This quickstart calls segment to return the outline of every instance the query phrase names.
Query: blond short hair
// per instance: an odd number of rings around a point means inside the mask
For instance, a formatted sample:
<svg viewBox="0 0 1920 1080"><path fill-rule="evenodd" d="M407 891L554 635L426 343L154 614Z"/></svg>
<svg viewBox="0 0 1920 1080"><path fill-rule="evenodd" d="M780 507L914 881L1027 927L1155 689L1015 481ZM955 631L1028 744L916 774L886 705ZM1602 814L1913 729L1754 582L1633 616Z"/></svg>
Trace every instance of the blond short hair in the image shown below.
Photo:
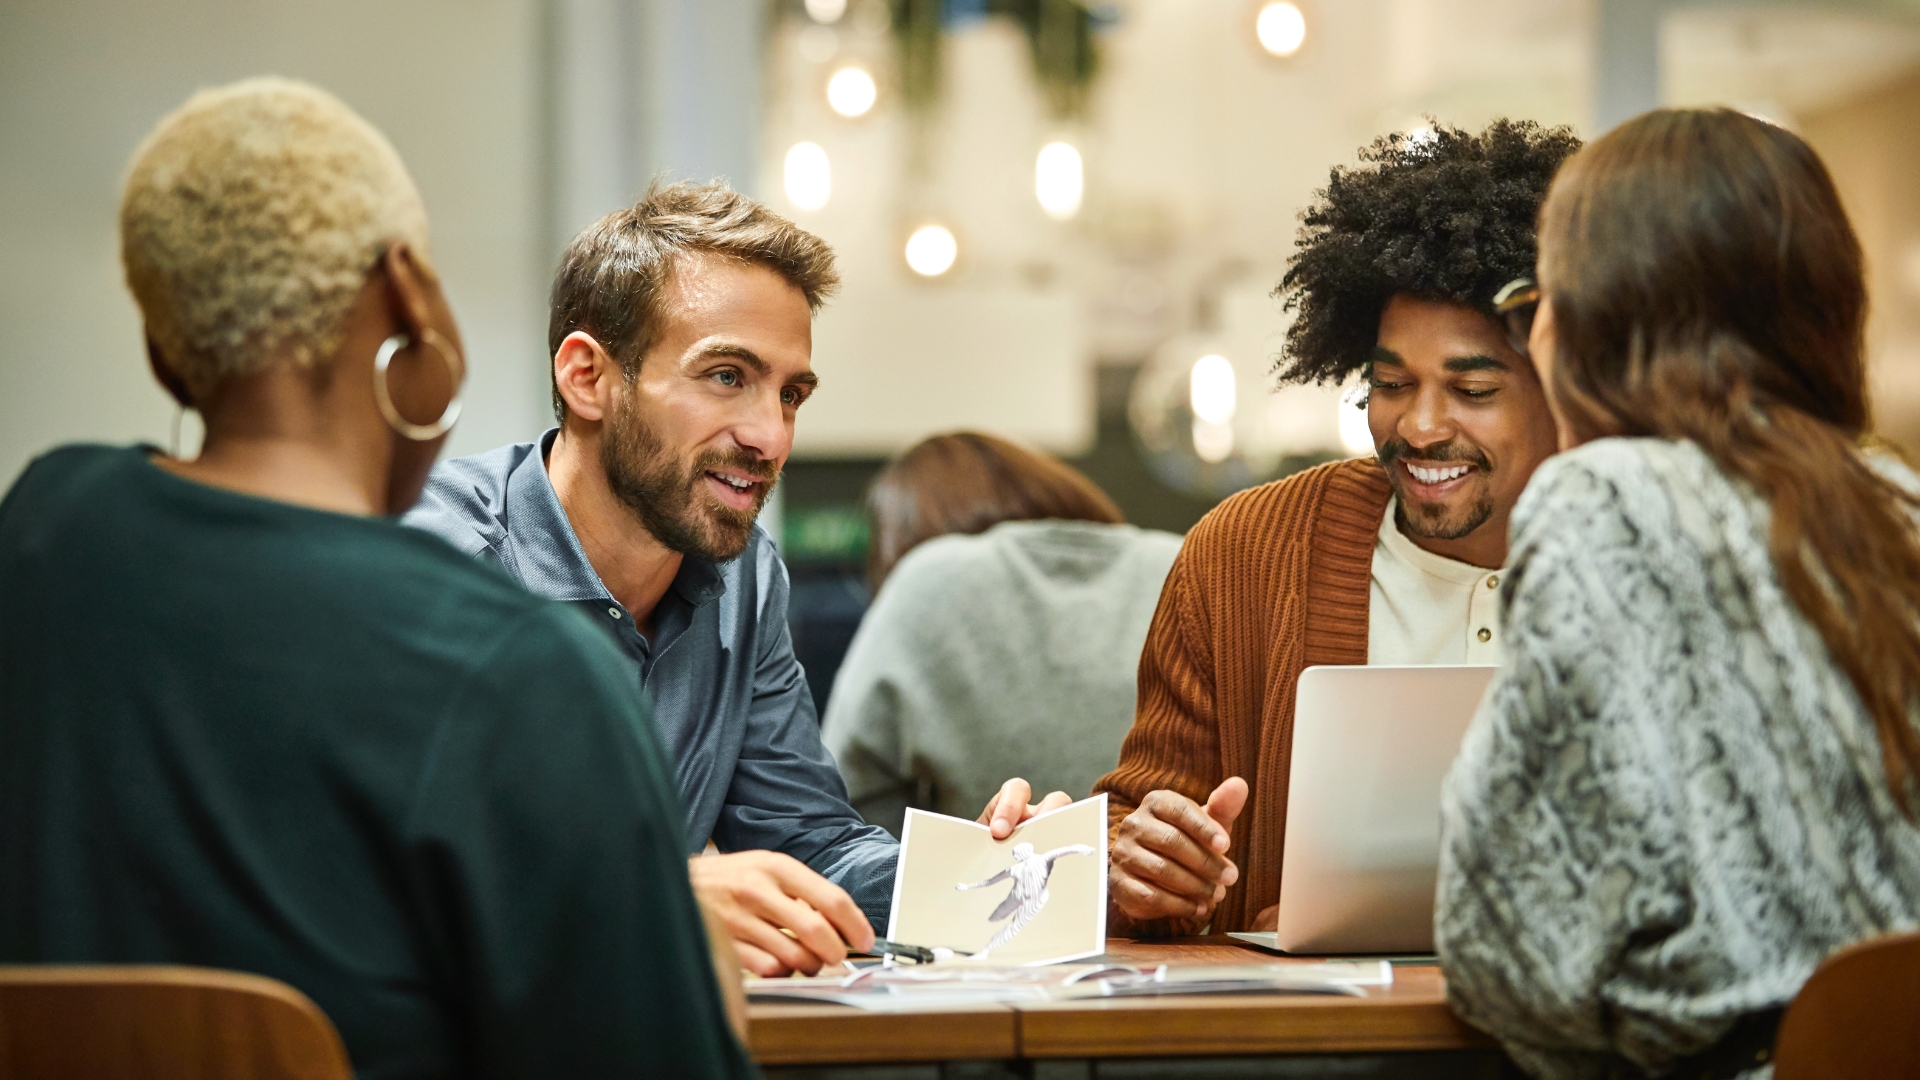
<svg viewBox="0 0 1920 1080"><path fill-rule="evenodd" d="M345 317L372 268L390 243L404 241L425 258L428 226L419 192L390 141L347 106L315 86L278 78L256 78L200 92L160 122L132 157L120 208L121 256L128 284L162 356L198 400L223 382L284 362L309 367L329 360L339 347Z"/></svg>

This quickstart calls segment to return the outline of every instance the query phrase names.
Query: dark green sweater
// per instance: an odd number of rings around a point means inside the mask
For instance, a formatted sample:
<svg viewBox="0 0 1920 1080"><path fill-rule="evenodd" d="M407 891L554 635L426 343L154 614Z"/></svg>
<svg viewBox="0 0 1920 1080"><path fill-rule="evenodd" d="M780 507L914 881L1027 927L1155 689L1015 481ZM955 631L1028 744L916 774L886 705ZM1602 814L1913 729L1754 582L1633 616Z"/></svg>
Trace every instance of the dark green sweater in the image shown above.
<svg viewBox="0 0 1920 1080"><path fill-rule="evenodd" d="M361 1077L746 1076L755 1072L728 1029L686 872L679 809L642 693L614 645L579 613L534 597L431 536L388 522L314 511L195 484L159 470L138 450L74 446L36 460L0 505L0 962L185 963L255 972L284 980L308 994L336 1023Z"/></svg>

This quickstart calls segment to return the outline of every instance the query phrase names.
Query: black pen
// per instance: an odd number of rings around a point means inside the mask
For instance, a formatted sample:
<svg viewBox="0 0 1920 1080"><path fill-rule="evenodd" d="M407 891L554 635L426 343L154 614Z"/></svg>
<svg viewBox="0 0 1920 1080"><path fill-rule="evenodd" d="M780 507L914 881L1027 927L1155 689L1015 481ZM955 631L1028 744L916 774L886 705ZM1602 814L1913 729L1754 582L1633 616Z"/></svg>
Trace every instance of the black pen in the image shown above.
<svg viewBox="0 0 1920 1080"><path fill-rule="evenodd" d="M867 952L872 955L903 957L921 963L931 963L937 959L934 950L918 946L898 943L876 938L873 945ZM961 956L972 954L954 950L952 955Z"/></svg>

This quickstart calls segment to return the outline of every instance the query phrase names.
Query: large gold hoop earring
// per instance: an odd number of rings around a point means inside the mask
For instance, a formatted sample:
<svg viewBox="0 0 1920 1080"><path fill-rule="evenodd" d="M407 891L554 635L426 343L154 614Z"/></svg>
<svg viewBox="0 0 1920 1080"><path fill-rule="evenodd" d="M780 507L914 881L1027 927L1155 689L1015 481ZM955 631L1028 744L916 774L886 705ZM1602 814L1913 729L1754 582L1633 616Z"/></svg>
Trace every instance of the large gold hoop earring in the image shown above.
<svg viewBox="0 0 1920 1080"><path fill-rule="evenodd" d="M421 330L421 341L438 353L447 364L453 380L454 394L442 414L434 423L426 425L414 424L401 415L393 403L387 383L389 366L394 355L411 343L407 335L397 333L385 339L376 354L374 384L376 402L387 424L397 433L413 441L427 441L443 435L455 425L462 407L460 389L464 373L464 363L459 354L443 336L431 328Z"/></svg>

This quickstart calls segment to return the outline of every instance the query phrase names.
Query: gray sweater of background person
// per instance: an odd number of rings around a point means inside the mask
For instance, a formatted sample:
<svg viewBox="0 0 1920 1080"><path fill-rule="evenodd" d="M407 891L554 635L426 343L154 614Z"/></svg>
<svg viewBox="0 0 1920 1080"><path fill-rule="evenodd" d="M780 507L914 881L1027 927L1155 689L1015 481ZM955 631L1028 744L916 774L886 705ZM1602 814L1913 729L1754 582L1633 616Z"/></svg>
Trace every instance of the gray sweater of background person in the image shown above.
<svg viewBox="0 0 1920 1080"><path fill-rule="evenodd" d="M1743 1014L1785 1004L1830 952L1864 937L1911 928L1920 920L1920 832L1903 818L1888 788L1875 727L1819 636L1783 589L1767 547L1768 509L1745 485L1732 482L1692 443L1606 439L1559 456L1540 468L1517 508L1505 593L1506 661L1472 725L1445 787L1436 934L1452 1005L1466 1020L1497 1035L1526 1070L1545 1078L1632 1075L1710 1046ZM1878 462L1900 484L1915 483L1903 466Z"/></svg>
<svg viewBox="0 0 1920 1080"><path fill-rule="evenodd" d="M862 816L898 835L908 806L973 819L1008 777L1026 778L1037 796L1056 789L1084 798L1096 780L1113 768L1134 715L1136 670L1151 618L1182 538L1130 526L1048 520L1002 523L979 535L938 537L909 551L888 577L850 646L827 707L823 734Z"/></svg>

